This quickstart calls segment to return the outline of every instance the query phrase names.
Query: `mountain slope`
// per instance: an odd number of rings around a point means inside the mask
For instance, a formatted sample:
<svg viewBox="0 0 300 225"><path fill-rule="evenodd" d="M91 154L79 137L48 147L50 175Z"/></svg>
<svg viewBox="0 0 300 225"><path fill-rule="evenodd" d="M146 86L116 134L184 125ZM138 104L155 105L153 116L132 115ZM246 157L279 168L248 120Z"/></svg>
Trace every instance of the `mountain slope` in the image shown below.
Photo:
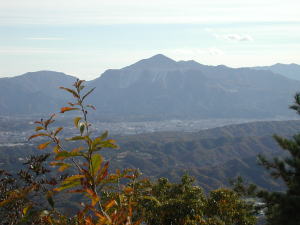
<svg viewBox="0 0 300 225"><path fill-rule="evenodd" d="M291 118L295 115L287 109L292 102L292 98L295 92L299 91L300 81L291 80L279 74L266 70L259 70L248 68L235 69L224 66L211 66L203 65L194 61L176 61L160 54L147 59L142 60L118 70L108 70L100 77L87 83L89 87L96 87L94 93L89 97L89 101L96 106L98 115L123 118L156 119L170 119L175 118L186 119L219 118L277 118L287 117ZM57 89L60 86L71 86L75 78L62 73L47 71L38 71L40 72L29 73L13 78L0 78L0 115L7 115L41 113L47 113L55 111L71 97L66 93Z"/></svg>
<svg viewBox="0 0 300 225"><path fill-rule="evenodd" d="M300 121L286 121L282 122L259 122L228 126L201 131L193 133L173 132L166 132L119 137L117 139L120 146L120 151L110 155L113 164L131 168L131 167L138 168L147 176L159 177L164 176L176 181L182 174L186 172L196 177L198 182L206 189L211 189L228 185L229 180L238 176L243 176L245 179L255 183L262 187L270 189L279 190L283 188L282 183L271 178L266 170L257 164L257 154L263 154L268 157L277 156L281 156L285 153L278 145L271 135L276 134L286 137L289 137L300 132Z"/></svg>
<svg viewBox="0 0 300 225"><path fill-rule="evenodd" d="M164 118L174 117L187 118L262 118L280 116L291 116L288 107L292 100L293 95L299 88L300 82L291 80L283 76L268 71L245 68L235 69L224 66L205 66L193 61L183 61L177 62L162 55L157 55L148 59L142 60L132 65L119 70L108 70L100 77L90 82L90 86L97 87L91 100L102 113L121 115L143 115L156 117L158 115Z"/></svg>

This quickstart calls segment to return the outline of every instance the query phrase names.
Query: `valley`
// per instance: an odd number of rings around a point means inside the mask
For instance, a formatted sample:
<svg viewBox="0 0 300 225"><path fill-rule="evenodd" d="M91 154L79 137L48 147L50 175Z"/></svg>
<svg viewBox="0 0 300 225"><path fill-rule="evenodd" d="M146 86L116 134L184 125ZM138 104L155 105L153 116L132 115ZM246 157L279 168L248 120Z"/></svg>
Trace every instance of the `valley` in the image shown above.
<svg viewBox="0 0 300 225"><path fill-rule="evenodd" d="M182 130L184 126L178 129L180 123L184 124L186 129L189 127L191 122L177 122L177 126L178 130L165 131L156 126L156 132L153 132L151 126L147 127L147 123L143 122L143 131L149 131L138 134L132 134L132 131L128 127L123 129L124 133L120 134L111 132L110 136L116 140L121 149L110 151L102 151L107 160L111 161L112 168L138 168L147 177L153 178L166 177L174 181L178 181L182 174L187 173L197 178L197 183L206 190L209 190L229 185L229 180L241 176L245 178L250 182L253 182L262 187L273 190L280 190L284 187L279 183L271 179L266 171L257 164L256 158L258 154L263 154L269 157L282 155L283 152L272 137L274 133L287 137L300 132L300 120L292 121L264 121L251 122L233 125L218 124L219 127L195 130L191 129L187 130ZM36 148L38 142L28 142L27 137L32 133L32 129L24 131L21 131L15 135L18 138L2 139L0 146L0 163L2 167L11 171L15 171L20 168L25 158L32 154L41 154ZM73 129L67 127L62 134L62 137L68 137L75 133ZM95 135L103 131L96 121L93 131ZM130 122L128 124L124 122L123 126L130 125L134 128ZM58 123L66 123L59 120ZM218 121L224 123L230 121ZM120 125L114 124L122 129Z"/></svg>

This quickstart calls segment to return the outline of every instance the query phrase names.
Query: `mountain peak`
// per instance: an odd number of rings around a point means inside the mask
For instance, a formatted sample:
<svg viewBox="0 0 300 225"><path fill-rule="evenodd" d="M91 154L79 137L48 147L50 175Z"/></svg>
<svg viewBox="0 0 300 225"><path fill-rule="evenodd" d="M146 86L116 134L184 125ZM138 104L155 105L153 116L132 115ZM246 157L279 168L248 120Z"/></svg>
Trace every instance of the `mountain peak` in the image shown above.
<svg viewBox="0 0 300 225"><path fill-rule="evenodd" d="M145 60L157 60L162 61L162 60L166 61L170 61L175 62L174 60L162 54L157 54Z"/></svg>
<svg viewBox="0 0 300 225"><path fill-rule="evenodd" d="M158 54L146 59L143 59L131 65L124 68L122 69L139 70L150 70L148 69L160 70L173 69L177 67L178 67L177 62L170 58L162 54Z"/></svg>

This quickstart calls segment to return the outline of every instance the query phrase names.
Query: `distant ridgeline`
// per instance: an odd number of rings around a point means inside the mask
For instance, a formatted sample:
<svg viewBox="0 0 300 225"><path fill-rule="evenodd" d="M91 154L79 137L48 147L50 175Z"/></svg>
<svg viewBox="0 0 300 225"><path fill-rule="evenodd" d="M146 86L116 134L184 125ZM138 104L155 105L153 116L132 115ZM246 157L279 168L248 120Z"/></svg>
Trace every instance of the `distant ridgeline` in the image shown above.
<svg viewBox="0 0 300 225"><path fill-rule="evenodd" d="M279 135L288 137L300 132L300 121L286 121L284 122L259 122L234 125L191 133L177 132L168 132L144 134L128 136L116 137L117 142L120 146L120 150L111 151L104 153L106 159L111 160L112 168L139 168L145 176L154 178L163 177L167 177L173 181L178 181L181 175L185 173L195 176L199 185L207 190L229 185L228 180L240 176L251 182L255 183L260 186L272 190L282 190L283 186L270 177L265 169L257 164L256 159L258 154L263 154L268 157L283 154L283 152L271 136L275 133ZM26 156L38 153L34 146L26 145L22 146L0 146L0 167L12 171L17 171Z"/></svg>
<svg viewBox="0 0 300 225"><path fill-rule="evenodd" d="M300 79L300 66L295 64L286 65L278 64L268 67L242 68L235 69L224 66L206 66L193 61L175 61L163 55L156 55L150 58L142 60L134 64L118 70L107 70L98 78L88 82L89 86L97 88L88 101L96 106L98 115L127 118L131 117L151 119L180 118L257 118L290 117L295 115L287 109L292 100L292 96L300 89L300 82L292 79ZM68 100L69 96L57 88L61 86L70 86L76 78L62 73L47 71L38 72L32 72L11 78L0 78L0 115L17 115L40 114L52 112Z"/></svg>

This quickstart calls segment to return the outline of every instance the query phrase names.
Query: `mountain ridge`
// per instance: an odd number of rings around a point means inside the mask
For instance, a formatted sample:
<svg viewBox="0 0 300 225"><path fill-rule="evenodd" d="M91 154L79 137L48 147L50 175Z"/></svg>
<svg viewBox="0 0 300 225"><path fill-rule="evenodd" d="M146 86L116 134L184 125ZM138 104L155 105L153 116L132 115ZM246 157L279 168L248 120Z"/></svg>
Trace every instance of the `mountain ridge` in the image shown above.
<svg viewBox="0 0 300 225"><path fill-rule="evenodd" d="M215 66L203 65L193 60L183 61L176 61L161 54L147 58L121 69L113 69L105 71L101 76L86 83L90 87L97 87L94 93L90 98L91 103L97 107L99 113L120 116L138 116L172 118L257 118L283 116L291 116L287 109L292 100L292 97L300 85L300 81L295 81L268 70L259 70L251 68L231 68L223 65ZM53 105L57 109L59 105L67 100L67 94L57 90L59 86L70 86L76 78L60 72L50 71L29 72L13 78L0 78L0 95L0 114L29 113L37 112L42 113L50 111ZM19 100L18 95L22 95L21 105L17 108L13 105ZM43 102L43 107L36 106L38 102Z"/></svg>

